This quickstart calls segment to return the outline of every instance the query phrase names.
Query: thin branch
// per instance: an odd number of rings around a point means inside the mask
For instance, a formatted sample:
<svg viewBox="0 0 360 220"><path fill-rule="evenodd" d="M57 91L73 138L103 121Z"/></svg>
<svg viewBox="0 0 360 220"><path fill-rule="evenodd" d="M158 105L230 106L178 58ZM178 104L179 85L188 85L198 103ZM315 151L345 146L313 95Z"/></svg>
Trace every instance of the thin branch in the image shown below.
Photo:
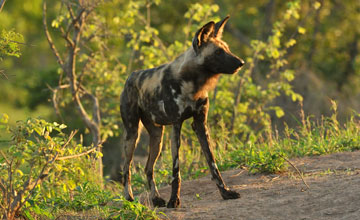
<svg viewBox="0 0 360 220"><path fill-rule="evenodd" d="M87 18L88 15L96 8L97 4L95 3L91 6L84 7L84 6L80 4L81 8L82 7L77 16L75 18L75 14L69 2L68 1L66 5L71 17L71 21L68 26L67 29L66 35L70 32L71 28L76 28L76 26L81 26L83 21ZM85 14L84 18L80 19L83 14L84 12ZM97 3L99 3L98 1Z"/></svg>
<svg viewBox="0 0 360 220"><path fill-rule="evenodd" d="M67 28L67 32L70 32L71 28L75 27L76 25L80 26L81 21L80 19L82 15L85 11L85 9L83 8L79 11L77 16L75 18L74 13L71 7L72 6L68 6L68 11L70 12L71 16L71 21L68 26Z"/></svg>
<svg viewBox="0 0 360 220"><path fill-rule="evenodd" d="M8 165L10 165L10 161L8 160L6 156L3 152L3 151L0 150L0 153L3 157Z"/></svg>
<svg viewBox="0 0 360 220"><path fill-rule="evenodd" d="M299 170L292 162L285 157L281 156L284 160L290 164L297 172L301 178L303 183L306 185L307 189L310 189L309 185L306 183L301 172Z"/></svg>
<svg viewBox="0 0 360 220"><path fill-rule="evenodd" d="M55 160L64 160L71 159L83 156L88 154L96 150L97 148L98 147L94 147L89 150L75 155L64 156L62 157L59 157Z"/></svg>
<svg viewBox="0 0 360 220"><path fill-rule="evenodd" d="M5 206L1 204L0 203L0 207L3 209L5 209Z"/></svg>
<svg viewBox="0 0 360 220"><path fill-rule="evenodd" d="M1 12L3 8L6 1L7 0L0 0L0 12Z"/></svg>
<svg viewBox="0 0 360 220"><path fill-rule="evenodd" d="M47 1L43 0L43 23L44 29L48 43L49 43L50 47L52 50L57 59L57 61L62 68L64 68L64 63L56 47L48 30L46 18L46 2Z"/></svg>
<svg viewBox="0 0 360 220"><path fill-rule="evenodd" d="M89 56L82 68L81 71L80 75L78 77L78 85L82 85L83 77L85 74L85 72L87 72L89 66L93 60L93 56L91 56L93 55ZM78 91L80 87L81 86L78 86Z"/></svg>
<svg viewBox="0 0 360 220"><path fill-rule="evenodd" d="M86 88L81 85L78 86L81 88L81 89L85 94L87 96L91 99L92 99L93 105L93 121L97 124L99 124L100 120L100 111L98 98L94 95L89 92Z"/></svg>
<svg viewBox="0 0 360 220"><path fill-rule="evenodd" d="M12 162L14 161L11 161L8 169L8 190L7 194L8 192L7 199L7 204L10 204L11 202L11 194L15 194L14 193L12 182ZM8 212L10 209L10 205L8 208Z"/></svg>
<svg viewBox="0 0 360 220"><path fill-rule="evenodd" d="M5 74L4 70L0 70L0 74L6 79L8 80L9 79L7 75Z"/></svg>
<svg viewBox="0 0 360 220"><path fill-rule="evenodd" d="M64 27L59 27L61 33L63 38L66 40L71 47L74 47L74 43L73 42L69 36L69 32L67 31L66 33L63 28Z"/></svg>
<svg viewBox="0 0 360 220"><path fill-rule="evenodd" d="M76 134L78 131L79 130L76 130L71 132L67 141L62 147L63 150L70 142Z"/></svg>
<svg viewBox="0 0 360 220"><path fill-rule="evenodd" d="M4 199L6 196L5 197L6 189L4 182L6 182L2 179L0 179L0 188L2 192L3 196Z"/></svg>
<svg viewBox="0 0 360 220"><path fill-rule="evenodd" d="M46 84L49 89L50 90L51 90L53 94L52 97L52 101L55 112L61 120L63 123L64 121L64 120L59 109L58 105L57 96L57 92L61 89L65 89L70 87L70 85L69 84L63 85L59 85L58 87L54 88L53 89L50 85Z"/></svg>
<svg viewBox="0 0 360 220"><path fill-rule="evenodd" d="M75 20L75 17L73 9L71 7L70 3L68 2L67 1L66 5L69 12L72 20Z"/></svg>

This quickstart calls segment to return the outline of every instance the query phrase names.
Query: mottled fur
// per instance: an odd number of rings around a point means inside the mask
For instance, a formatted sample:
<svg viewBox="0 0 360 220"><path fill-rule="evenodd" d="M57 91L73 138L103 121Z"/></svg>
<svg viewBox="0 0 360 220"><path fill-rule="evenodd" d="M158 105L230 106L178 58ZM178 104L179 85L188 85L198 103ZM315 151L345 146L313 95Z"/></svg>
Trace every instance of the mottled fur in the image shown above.
<svg viewBox="0 0 360 220"><path fill-rule="evenodd" d="M212 177L220 191L221 196L225 199L232 199L239 198L239 194L227 188L216 165L210 145L210 138L206 123L209 104L208 91L214 88L219 77L220 73L231 74L236 73L244 63L241 59L231 53L226 43L221 40L223 29L228 19L228 17L215 24L211 21L198 30L194 37L192 47L173 61L156 68L133 72L127 80L121 98L121 114L126 132L124 141L125 145L126 158L124 168L125 199L134 200L131 188L131 177L130 168L136 143L139 135L139 125L140 119L150 136L150 151L145 169L152 201L155 206L165 206L165 202L160 196L155 184L153 171L155 163L161 151L163 131L163 125L173 125L171 146L173 159L172 192L170 200L166 207L180 207L180 187L181 181L179 163L180 134L183 121L193 116L192 126L198 138L211 172Z"/></svg>

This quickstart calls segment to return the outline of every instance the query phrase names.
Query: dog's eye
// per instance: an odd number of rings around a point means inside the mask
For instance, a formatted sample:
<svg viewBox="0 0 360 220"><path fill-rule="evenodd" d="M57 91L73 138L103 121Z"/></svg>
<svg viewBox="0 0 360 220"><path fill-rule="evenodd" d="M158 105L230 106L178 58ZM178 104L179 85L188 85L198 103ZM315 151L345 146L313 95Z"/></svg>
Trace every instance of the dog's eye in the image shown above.
<svg viewBox="0 0 360 220"><path fill-rule="evenodd" d="M221 54L223 50L221 49L217 49L215 52L216 55L220 55Z"/></svg>

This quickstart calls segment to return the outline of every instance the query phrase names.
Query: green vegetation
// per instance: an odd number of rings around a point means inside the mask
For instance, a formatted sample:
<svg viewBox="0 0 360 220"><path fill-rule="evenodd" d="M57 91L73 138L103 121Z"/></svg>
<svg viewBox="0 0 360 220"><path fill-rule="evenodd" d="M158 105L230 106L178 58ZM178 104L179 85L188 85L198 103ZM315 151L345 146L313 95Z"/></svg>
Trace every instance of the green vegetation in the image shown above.
<svg viewBox="0 0 360 220"><path fill-rule="evenodd" d="M0 217L11 219L15 217L55 219L59 216L98 217L104 219L156 219L163 214L137 202L132 203L122 200L122 186L104 180L115 176L120 173L122 128L119 110L119 97L127 76L136 69L150 68L172 60L189 47L195 31L207 21L220 19L230 13L231 17L223 35L233 52L246 61L246 65L238 74L221 77L215 90L210 93L210 108L208 123L219 168L223 170L244 167L253 172L273 173L286 171L289 158L358 150L360 146L359 98L360 62L359 50L360 28L354 24L360 23L359 16L360 6L357 0L341 1L305 0L277 1L273 0L235 1L226 0L197 2L193 0L176 1L144 0L81 1L73 0L51 1L33 0L1 1L0 18L0 127ZM191 120L183 124L180 164L182 179L192 179L208 174L207 166L190 125ZM156 183L161 186L169 184L171 175L170 128L166 128L164 139L164 150L156 166ZM133 174L134 190L139 193L147 189L146 178L141 164L135 164ZM147 144L140 140L142 150L146 151Z"/></svg>
<svg viewBox="0 0 360 220"><path fill-rule="evenodd" d="M331 117L324 117L319 121L312 121L310 117L305 117L303 111L301 114L299 125L294 128L286 127L284 134L280 136L278 131L269 130L255 141L242 142L238 139L234 138L229 139L225 131L216 129L212 129L212 135L221 134L216 137L220 140L229 140L227 144L218 145L214 150L220 170L225 170L244 167L251 172L278 173L286 171L288 167L287 159L298 157L329 154L339 152L360 150L360 122L358 113L342 126L337 119L337 105L333 101L333 113ZM183 179L192 179L209 174L207 168L206 161L201 155L200 148L182 144L180 161L181 167L181 174ZM170 180L169 175L172 169L169 165L172 161L170 152L166 150L158 162L157 169L156 180L159 185L169 184ZM146 187L146 177L138 172L134 174L133 183L135 189L142 192Z"/></svg>
<svg viewBox="0 0 360 220"><path fill-rule="evenodd" d="M72 140L76 133L72 131L69 137L62 131L67 127L63 124L51 123L37 119L29 119L25 121L18 121L16 127L8 126L8 116L4 114L0 121L0 128L4 131L11 134L12 139L9 143L9 148L4 152L0 150L0 217L6 219L13 219L18 216L22 216L28 219L36 219L32 216L54 219L58 215L67 211L77 211L96 210L95 214L102 217L106 216L110 219L155 219L157 216L156 212L137 202L131 203L118 196L121 192L102 189L101 184L93 174L95 158L101 156L100 152L96 152L94 147L86 148Z"/></svg>

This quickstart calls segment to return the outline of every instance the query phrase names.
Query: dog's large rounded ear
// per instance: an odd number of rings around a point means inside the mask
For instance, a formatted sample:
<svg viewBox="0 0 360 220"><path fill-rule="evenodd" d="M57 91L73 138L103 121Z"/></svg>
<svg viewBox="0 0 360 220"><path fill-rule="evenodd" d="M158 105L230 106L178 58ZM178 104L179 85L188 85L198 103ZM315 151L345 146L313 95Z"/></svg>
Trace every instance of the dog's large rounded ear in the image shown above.
<svg viewBox="0 0 360 220"><path fill-rule="evenodd" d="M212 21L206 24L196 32L195 36L194 36L192 44L194 49L197 54L201 46L209 40L209 38L214 37L215 23Z"/></svg>
<svg viewBox="0 0 360 220"><path fill-rule="evenodd" d="M215 34L214 32L215 37L220 39L222 36L225 25L227 22L230 16L228 14L228 16L224 18L224 19L220 21L215 24Z"/></svg>

